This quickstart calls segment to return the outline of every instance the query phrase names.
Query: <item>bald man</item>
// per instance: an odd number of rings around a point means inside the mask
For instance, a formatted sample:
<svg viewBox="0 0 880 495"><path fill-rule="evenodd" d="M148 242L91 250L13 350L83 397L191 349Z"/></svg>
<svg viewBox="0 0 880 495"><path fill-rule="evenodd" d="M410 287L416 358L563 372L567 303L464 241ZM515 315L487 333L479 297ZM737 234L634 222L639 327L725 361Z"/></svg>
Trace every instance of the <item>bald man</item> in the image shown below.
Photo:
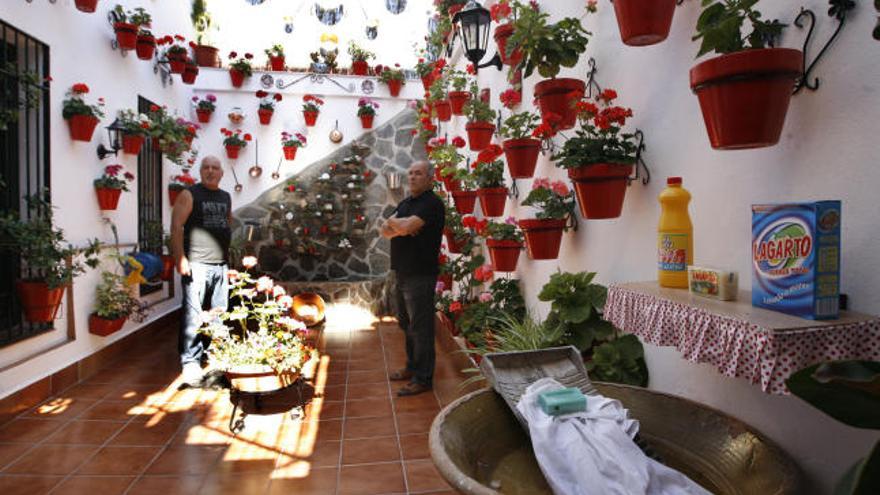
<svg viewBox="0 0 880 495"><path fill-rule="evenodd" d="M179 349L185 386L200 386L203 377L202 364L206 358L205 351L210 341L206 335L197 333L202 324L201 315L203 310L218 309L226 311L228 297L227 262L231 233L231 196L219 187L224 173L220 159L215 156L205 156L199 169L201 182L190 187L179 194L173 206L171 238L172 250L177 270L181 274L183 288L182 307L184 315L181 323L179 339Z"/></svg>

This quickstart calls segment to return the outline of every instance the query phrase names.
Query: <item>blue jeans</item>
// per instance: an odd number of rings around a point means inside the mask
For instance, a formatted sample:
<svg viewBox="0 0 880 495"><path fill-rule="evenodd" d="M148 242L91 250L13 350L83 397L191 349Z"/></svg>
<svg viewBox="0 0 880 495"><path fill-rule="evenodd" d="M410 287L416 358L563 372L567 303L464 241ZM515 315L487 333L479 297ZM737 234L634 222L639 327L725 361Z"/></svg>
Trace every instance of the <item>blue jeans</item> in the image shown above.
<svg viewBox="0 0 880 495"><path fill-rule="evenodd" d="M398 274L396 283L395 294L399 326L404 330L406 338L407 369L414 375L411 381L431 386L435 364L434 334L435 290L437 275L415 275L403 276Z"/></svg>
<svg viewBox="0 0 880 495"><path fill-rule="evenodd" d="M211 340L207 336L198 332L203 323L201 314L203 310L208 310L215 308L227 309L228 295L227 266L190 262L191 275L182 277L183 294L182 299L183 318L181 324L179 336L179 351L182 364L193 363L198 363L204 358L204 354Z"/></svg>

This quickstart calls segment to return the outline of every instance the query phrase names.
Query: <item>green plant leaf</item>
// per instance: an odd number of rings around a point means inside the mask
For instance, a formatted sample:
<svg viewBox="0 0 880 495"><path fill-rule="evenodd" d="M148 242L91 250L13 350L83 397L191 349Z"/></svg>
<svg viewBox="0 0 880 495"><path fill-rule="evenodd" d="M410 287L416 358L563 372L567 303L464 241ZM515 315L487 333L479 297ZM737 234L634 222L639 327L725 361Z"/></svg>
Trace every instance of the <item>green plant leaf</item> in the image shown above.
<svg viewBox="0 0 880 495"><path fill-rule="evenodd" d="M864 361L845 361L839 362L818 364L798 371L786 380L786 384L791 392L823 412L848 425L860 428L880 429L880 362Z"/></svg>

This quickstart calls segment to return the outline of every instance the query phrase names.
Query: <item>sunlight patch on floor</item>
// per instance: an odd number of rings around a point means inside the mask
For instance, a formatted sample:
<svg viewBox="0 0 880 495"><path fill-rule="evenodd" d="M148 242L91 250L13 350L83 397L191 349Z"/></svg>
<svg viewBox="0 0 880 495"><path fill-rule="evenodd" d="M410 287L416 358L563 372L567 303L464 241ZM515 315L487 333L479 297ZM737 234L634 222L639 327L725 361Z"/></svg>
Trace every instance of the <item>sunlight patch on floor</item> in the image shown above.
<svg viewBox="0 0 880 495"><path fill-rule="evenodd" d="M323 331L330 333L337 332L347 332L353 330L360 330L371 329L378 320L374 314L369 309L346 303L336 303L328 305L325 311L326 324Z"/></svg>

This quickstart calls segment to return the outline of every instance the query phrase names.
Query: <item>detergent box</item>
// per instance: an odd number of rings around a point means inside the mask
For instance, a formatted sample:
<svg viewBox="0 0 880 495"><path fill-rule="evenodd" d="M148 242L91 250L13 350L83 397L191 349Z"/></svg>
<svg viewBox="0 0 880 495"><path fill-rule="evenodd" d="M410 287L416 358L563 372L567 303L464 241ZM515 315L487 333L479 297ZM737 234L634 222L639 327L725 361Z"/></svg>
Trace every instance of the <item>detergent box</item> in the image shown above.
<svg viewBox="0 0 880 495"><path fill-rule="evenodd" d="M752 256L753 260L752 305L810 319L833 319L838 317L839 304L840 249L841 201L820 201L799 203L752 205Z"/></svg>

